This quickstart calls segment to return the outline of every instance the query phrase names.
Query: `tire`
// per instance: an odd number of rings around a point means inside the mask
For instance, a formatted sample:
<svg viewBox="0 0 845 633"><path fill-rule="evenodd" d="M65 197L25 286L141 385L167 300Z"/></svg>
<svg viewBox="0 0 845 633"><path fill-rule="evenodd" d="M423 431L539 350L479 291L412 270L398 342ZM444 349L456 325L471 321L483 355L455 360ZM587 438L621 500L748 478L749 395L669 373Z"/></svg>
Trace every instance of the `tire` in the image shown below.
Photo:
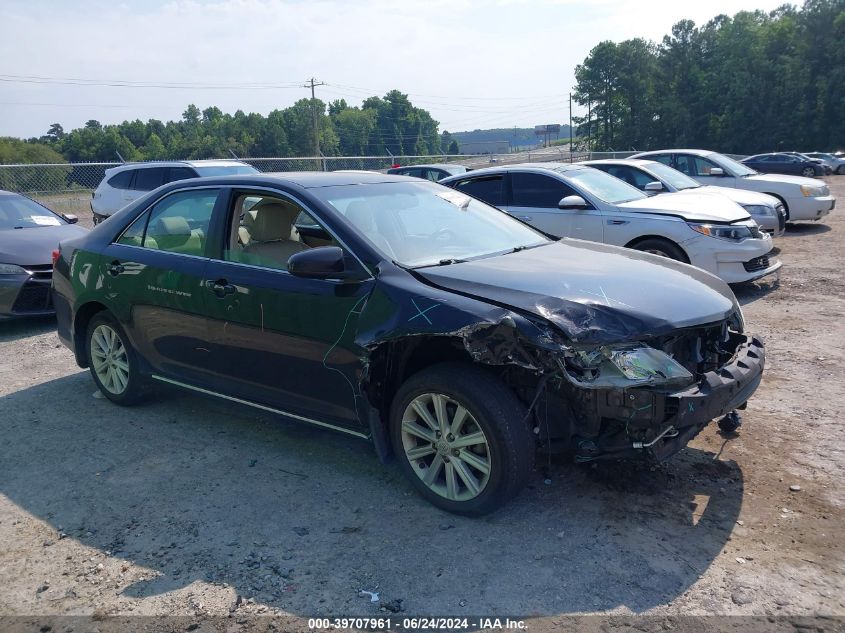
<svg viewBox="0 0 845 633"><path fill-rule="evenodd" d="M839 175L845 175L845 165L841 165L837 168L836 173Z"/></svg>
<svg viewBox="0 0 845 633"><path fill-rule="evenodd" d="M471 516L480 516L496 510L516 495L526 484L533 470L535 448L533 436L524 421L526 409L502 381L478 368L460 364L439 364L426 369L410 377L397 392L391 408L390 434L394 452L404 474L421 495L434 505L448 512ZM429 484L423 477L435 472ZM428 421L420 410L428 413Z"/></svg>
<svg viewBox="0 0 845 633"><path fill-rule="evenodd" d="M809 167L802 169L801 174L802 176L807 177L815 177L816 173L814 169L810 167Z"/></svg>
<svg viewBox="0 0 845 633"><path fill-rule="evenodd" d="M660 238L648 238L637 242L630 247L633 249L658 255L684 263L690 263L684 252L679 246L668 240Z"/></svg>
<svg viewBox="0 0 845 633"><path fill-rule="evenodd" d="M86 333L86 352L92 377L101 393L107 398L116 404L128 406L138 402L144 397L144 380L140 373L136 352L132 348L125 332L115 318L108 312L100 312L90 320Z"/></svg>

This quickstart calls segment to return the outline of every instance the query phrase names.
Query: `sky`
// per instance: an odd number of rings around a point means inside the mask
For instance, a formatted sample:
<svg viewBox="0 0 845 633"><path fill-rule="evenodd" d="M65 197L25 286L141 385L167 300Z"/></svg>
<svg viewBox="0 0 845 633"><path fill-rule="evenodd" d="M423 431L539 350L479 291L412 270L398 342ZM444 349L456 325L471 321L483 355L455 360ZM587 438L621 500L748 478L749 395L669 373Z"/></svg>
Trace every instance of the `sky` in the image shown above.
<svg viewBox="0 0 845 633"><path fill-rule="evenodd" d="M178 120L188 104L265 114L311 95L304 84L312 77L326 85L316 87L316 96L326 102L343 97L351 106L394 89L407 93L414 104L431 112L443 132L567 122L575 68L600 41L644 37L658 42L680 18L703 24L716 15L756 9L771 11L785 0L709 0L705 2L650 0L414 0L138 0L131 2L96 0L0 0L0 136L39 137L56 121L69 131L93 118L105 124L137 119Z"/></svg>

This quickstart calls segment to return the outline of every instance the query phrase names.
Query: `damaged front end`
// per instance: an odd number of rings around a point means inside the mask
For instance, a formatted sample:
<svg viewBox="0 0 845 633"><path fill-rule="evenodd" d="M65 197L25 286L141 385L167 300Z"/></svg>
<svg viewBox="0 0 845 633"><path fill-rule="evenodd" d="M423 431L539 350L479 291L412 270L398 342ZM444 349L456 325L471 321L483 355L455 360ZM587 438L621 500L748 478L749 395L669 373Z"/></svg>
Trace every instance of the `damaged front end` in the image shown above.
<svg viewBox="0 0 845 633"><path fill-rule="evenodd" d="M759 339L742 333L741 319L737 318L708 325L681 329L663 336L626 343L587 347L561 345L558 353L551 355L557 367L550 377L542 378L542 391L532 401L531 416L541 443L563 447L574 452L577 462L647 455L659 460L666 459L684 447L712 420L744 406L761 381L765 358L764 346Z"/></svg>

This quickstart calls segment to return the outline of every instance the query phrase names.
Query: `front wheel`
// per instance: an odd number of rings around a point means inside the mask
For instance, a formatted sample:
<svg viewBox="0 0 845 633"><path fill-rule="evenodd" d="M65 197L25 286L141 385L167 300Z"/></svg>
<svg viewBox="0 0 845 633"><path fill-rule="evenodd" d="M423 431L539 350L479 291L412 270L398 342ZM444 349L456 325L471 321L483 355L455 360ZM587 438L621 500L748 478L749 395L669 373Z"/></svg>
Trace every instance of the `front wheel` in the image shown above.
<svg viewBox="0 0 845 633"><path fill-rule="evenodd" d="M497 509L517 494L527 482L533 469L534 451L533 436L524 421L525 409L510 389L498 379L476 367L453 364L440 364L419 372L406 381L395 397L391 410L391 438L401 469L421 495L441 509L458 514L479 516Z"/></svg>
<svg viewBox="0 0 845 633"><path fill-rule="evenodd" d="M801 175L805 177L814 177L815 175L815 171L813 168L807 167L802 170Z"/></svg>
<svg viewBox="0 0 845 633"><path fill-rule="evenodd" d="M685 263L689 262L683 251L680 247L668 240L657 238L649 238L636 243L632 247L633 249L657 255Z"/></svg>
<svg viewBox="0 0 845 633"><path fill-rule="evenodd" d="M100 312L92 318L87 329L86 348L92 377L103 395L117 404L128 405L138 402L143 397L143 381L138 368L137 358L122 327L108 312Z"/></svg>

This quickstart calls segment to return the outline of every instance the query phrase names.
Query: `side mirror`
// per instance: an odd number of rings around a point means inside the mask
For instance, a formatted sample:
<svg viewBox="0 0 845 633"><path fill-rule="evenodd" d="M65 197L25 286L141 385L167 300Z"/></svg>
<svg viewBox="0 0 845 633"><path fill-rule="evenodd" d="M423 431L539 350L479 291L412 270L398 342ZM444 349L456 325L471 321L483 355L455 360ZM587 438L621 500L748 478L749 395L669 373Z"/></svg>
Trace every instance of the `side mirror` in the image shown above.
<svg viewBox="0 0 845 633"><path fill-rule="evenodd" d="M78 218L76 215L72 214L62 214L62 217L70 224L75 224L78 222Z"/></svg>
<svg viewBox="0 0 845 633"><path fill-rule="evenodd" d="M724 176L724 170L721 168L715 167L710 169L710 171L708 175L711 176Z"/></svg>
<svg viewBox="0 0 845 633"><path fill-rule="evenodd" d="M653 181L646 184L644 188L645 192L658 192L663 191L663 186L661 182L657 181Z"/></svg>
<svg viewBox="0 0 845 633"><path fill-rule="evenodd" d="M355 271L346 270L344 251L336 246L322 246L299 252L291 256L288 261L288 271L293 275L304 278L317 279L353 279L359 276Z"/></svg>
<svg viewBox="0 0 845 633"><path fill-rule="evenodd" d="M575 195L571 195L563 198L559 201L558 208L561 209L580 208L584 209L588 207L587 202L580 196Z"/></svg>

